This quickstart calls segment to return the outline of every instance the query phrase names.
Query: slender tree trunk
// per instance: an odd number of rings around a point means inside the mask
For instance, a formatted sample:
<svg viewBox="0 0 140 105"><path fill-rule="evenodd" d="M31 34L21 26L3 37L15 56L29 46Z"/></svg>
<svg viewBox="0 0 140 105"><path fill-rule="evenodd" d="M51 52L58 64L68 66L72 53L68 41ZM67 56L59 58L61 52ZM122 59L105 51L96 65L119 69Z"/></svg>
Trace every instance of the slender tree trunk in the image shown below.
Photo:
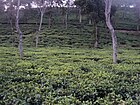
<svg viewBox="0 0 140 105"><path fill-rule="evenodd" d="M96 24L95 27L95 40L94 47L97 48L98 46L98 28Z"/></svg>
<svg viewBox="0 0 140 105"><path fill-rule="evenodd" d="M126 14L125 13L127 12L122 12L122 16L123 20L125 20L125 16ZM126 5L124 8L124 11L128 11L126 9Z"/></svg>
<svg viewBox="0 0 140 105"><path fill-rule="evenodd" d="M64 7L61 7L61 13L62 17L61 20L62 18L62 22L65 26L65 17L66 11Z"/></svg>
<svg viewBox="0 0 140 105"><path fill-rule="evenodd" d="M79 8L79 22L82 23L82 19L81 8Z"/></svg>
<svg viewBox="0 0 140 105"><path fill-rule="evenodd" d="M49 14L48 12L49 18L48 20L49 24L49 30L51 27L51 22L52 12L51 11L52 7L50 5L49 10Z"/></svg>
<svg viewBox="0 0 140 105"><path fill-rule="evenodd" d="M40 32L42 27L43 18L44 14L44 12L41 12L40 23L39 28L36 34L36 49L38 46L38 44L39 40L38 42Z"/></svg>
<svg viewBox="0 0 140 105"><path fill-rule="evenodd" d="M140 31L140 6L139 8L140 3L139 1L139 4L137 8L138 8L138 22L137 27L137 31Z"/></svg>
<svg viewBox="0 0 140 105"><path fill-rule="evenodd" d="M92 20L90 18L89 20L89 25L91 25L92 24Z"/></svg>
<svg viewBox="0 0 140 105"><path fill-rule="evenodd" d="M12 19L9 19L9 21L11 28L11 34L12 36L14 32ZM13 36L12 43L12 47L14 44L14 40L15 38Z"/></svg>
<svg viewBox="0 0 140 105"><path fill-rule="evenodd" d="M76 7L75 18L77 20L79 20L79 8Z"/></svg>
<svg viewBox="0 0 140 105"><path fill-rule="evenodd" d="M9 20L11 28L11 33L13 33L13 24L12 19Z"/></svg>
<svg viewBox="0 0 140 105"><path fill-rule="evenodd" d="M22 59L23 55L22 41L22 33L19 27L19 11L20 7L19 9L20 5L20 0L18 0L17 10L16 19L16 27L17 31L19 34L19 51L20 59Z"/></svg>
<svg viewBox="0 0 140 105"><path fill-rule="evenodd" d="M65 20L65 27L67 30L68 26L68 11L66 11Z"/></svg>
<svg viewBox="0 0 140 105"><path fill-rule="evenodd" d="M63 14L63 16L62 20L64 25L65 25L65 14Z"/></svg>
<svg viewBox="0 0 140 105"><path fill-rule="evenodd" d="M51 15L49 13L49 30L51 27Z"/></svg>
<svg viewBox="0 0 140 105"><path fill-rule="evenodd" d="M107 27L108 27L112 36L112 40L113 54L113 63L116 64L117 62L117 40L116 36L115 31L111 23L110 15L111 11L112 0L105 0L105 14Z"/></svg>
<svg viewBox="0 0 140 105"><path fill-rule="evenodd" d="M140 28L139 25L140 24L137 24L137 30L138 32Z"/></svg>

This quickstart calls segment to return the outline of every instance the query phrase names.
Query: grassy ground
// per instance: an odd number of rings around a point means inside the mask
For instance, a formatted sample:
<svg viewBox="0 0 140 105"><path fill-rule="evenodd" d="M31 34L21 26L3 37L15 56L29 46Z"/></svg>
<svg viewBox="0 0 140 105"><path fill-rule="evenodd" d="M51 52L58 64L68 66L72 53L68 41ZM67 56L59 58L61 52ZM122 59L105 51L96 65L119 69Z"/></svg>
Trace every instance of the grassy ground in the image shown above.
<svg viewBox="0 0 140 105"><path fill-rule="evenodd" d="M140 54L139 50L127 49L122 49L120 48L118 52L119 64L113 65L111 55L112 53L110 48L99 49L77 48L61 48L57 47L39 48L38 49L32 48L24 48L24 56L23 60L19 60L17 48L13 47L0 47L0 104L3 105L56 105L94 105L92 104L101 105L116 105L120 104L131 105L138 105L140 102Z"/></svg>

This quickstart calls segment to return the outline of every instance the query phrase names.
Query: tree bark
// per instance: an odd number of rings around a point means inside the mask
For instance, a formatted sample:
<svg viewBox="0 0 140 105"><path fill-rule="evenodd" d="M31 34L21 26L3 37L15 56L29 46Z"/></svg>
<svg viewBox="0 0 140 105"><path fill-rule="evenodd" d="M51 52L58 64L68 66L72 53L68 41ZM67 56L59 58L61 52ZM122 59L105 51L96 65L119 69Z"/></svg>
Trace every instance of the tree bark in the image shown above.
<svg viewBox="0 0 140 105"><path fill-rule="evenodd" d="M23 55L22 41L22 33L19 27L19 16L20 4L20 0L18 0L17 10L16 19L16 27L17 31L19 34L19 51L20 59L22 59Z"/></svg>
<svg viewBox="0 0 140 105"><path fill-rule="evenodd" d="M40 32L42 27L43 18L44 14L44 12L41 12L40 23L39 28L36 34L36 49L38 46L38 44L39 40L38 42Z"/></svg>
<svg viewBox="0 0 140 105"><path fill-rule="evenodd" d="M117 40L116 36L115 31L111 23L110 15L111 11L112 0L104 0L105 2L105 14L107 27L109 28L112 38L112 42L113 52L113 63L116 64L117 62Z"/></svg>

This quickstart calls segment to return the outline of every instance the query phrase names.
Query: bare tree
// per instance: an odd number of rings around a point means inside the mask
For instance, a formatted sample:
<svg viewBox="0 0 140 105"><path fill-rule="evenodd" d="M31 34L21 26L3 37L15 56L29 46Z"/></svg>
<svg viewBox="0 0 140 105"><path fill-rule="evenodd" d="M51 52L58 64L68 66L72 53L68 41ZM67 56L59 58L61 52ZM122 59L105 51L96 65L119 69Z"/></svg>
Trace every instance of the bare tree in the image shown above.
<svg viewBox="0 0 140 105"><path fill-rule="evenodd" d="M112 0L104 0L105 2L105 14L107 27L108 27L111 33L112 37L112 41L113 53L113 63L116 64L117 62L117 40L116 36L115 31L111 23L110 14L111 14L111 10Z"/></svg>

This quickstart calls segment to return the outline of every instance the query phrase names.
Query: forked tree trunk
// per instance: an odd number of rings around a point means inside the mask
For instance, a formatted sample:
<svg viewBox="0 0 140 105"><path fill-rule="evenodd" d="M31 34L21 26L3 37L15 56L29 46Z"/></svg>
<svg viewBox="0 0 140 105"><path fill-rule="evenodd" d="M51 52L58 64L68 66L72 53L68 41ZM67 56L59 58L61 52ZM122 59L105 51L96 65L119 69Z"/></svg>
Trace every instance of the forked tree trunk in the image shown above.
<svg viewBox="0 0 140 105"><path fill-rule="evenodd" d="M38 42L40 32L42 27L43 18L44 14L44 12L41 12L40 23L39 28L36 34L36 49L38 46L38 44L39 40Z"/></svg>
<svg viewBox="0 0 140 105"><path fill-rule="evenodd" d="M113 52L113 63L116 64L117 62L117 40L116 36L115 31L111 23L110 15L111 11L112 0L104 0L105 2L105 14L107 27L109 28L112 38L112 42Z"/></svg>
<svg viewBox="0 0 140 105"><path fill-rule="evenodd" d="M20 59L22 59L23 55L22 41L22 33L19 27L19 16L20 4L20 0L18 0L17 10L16 19L16 28L19 35L19 51Z"/></svg>

